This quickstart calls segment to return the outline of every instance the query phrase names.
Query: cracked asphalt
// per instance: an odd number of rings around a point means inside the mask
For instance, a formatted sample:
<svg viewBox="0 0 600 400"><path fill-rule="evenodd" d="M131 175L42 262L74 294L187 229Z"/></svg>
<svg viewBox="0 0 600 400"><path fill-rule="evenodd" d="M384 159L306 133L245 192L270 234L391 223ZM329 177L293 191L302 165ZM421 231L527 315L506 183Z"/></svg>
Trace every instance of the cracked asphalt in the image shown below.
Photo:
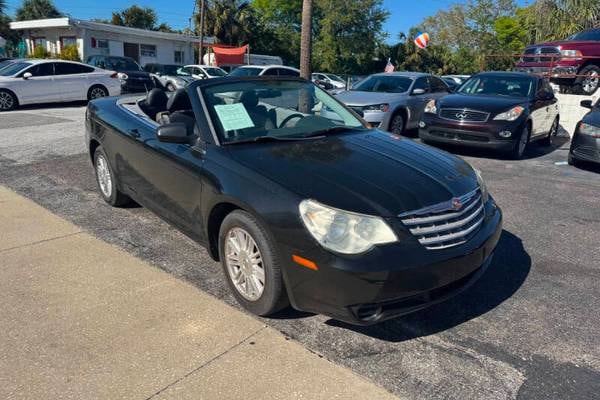
<svg viewBox="0 0 600 400"><path fill-rule="evenodd" d="M559 143L550 149L532 145L524 161L506 161L492 153L450 148L482 171L490 190L505 213L504 231L492 265L479 282L458 297L423 311L369 328L356 328L324 317L289 311L270 319L261 320L296 340L309 349L364 376L395 394L412 399L600 399L600 167L576 168L560 164L567 159L568 140L560 137ZM220 266L211 260L205 250L143 208L114 209L105 204L97 193L92 167L84 143L84 104L32 107L0 115L0 183L14 190L105 241L116 245L229 304L236 305L225 284Z"/></svg>

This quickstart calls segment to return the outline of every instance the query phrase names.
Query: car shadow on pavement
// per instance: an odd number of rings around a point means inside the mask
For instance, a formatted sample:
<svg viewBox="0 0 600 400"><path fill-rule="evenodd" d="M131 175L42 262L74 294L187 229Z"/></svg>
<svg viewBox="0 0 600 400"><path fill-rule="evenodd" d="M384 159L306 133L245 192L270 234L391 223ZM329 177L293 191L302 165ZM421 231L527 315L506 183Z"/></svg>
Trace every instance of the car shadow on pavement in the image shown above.
<svg viewBox="0 0 600 400"><path fill-rule="evenodd" d="M485 274L472 286L457 296L447 301L409 315L386 321L376 325L364 327L351 325L332 319L327 321L328 325L335 326L346 329L371 337L392 342L400 342L434 334L450 329L468 321L483 315L492 310L514 295L526 280L531 268L531 258L523 246L520 238L505 230L502 234L492 262Z"/></svg>
<svg viewBox="0 0 600 400"><path fill-rule="evenodd" d="M87 105L88 101L74 101L76 102L56 103L46 103L26 105L19 106L15 111L31 111L42 110L61 109L71 107L82 107Z"/></svg>

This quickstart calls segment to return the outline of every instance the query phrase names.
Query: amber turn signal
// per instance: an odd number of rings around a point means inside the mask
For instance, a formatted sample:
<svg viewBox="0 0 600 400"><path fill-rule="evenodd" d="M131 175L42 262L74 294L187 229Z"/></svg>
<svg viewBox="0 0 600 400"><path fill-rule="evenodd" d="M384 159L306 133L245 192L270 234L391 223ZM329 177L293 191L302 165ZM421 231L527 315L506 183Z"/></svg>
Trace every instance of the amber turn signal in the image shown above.
<svg viewBox="0 0 600 400"><path fill-rule="evenodd" d="M294 262L300 265L309 269L317 271L318 269L317 265L313 262L305 258L296 255L292 255L292 258Z"/></svg>

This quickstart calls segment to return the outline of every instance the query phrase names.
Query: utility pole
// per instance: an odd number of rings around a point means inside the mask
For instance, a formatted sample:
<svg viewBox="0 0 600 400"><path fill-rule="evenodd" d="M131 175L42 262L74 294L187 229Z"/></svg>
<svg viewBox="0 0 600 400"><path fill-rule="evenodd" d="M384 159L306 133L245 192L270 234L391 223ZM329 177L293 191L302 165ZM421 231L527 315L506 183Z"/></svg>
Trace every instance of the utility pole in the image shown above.
<svg viewBox="0 0 600 400"><path fill-rule="evenodd" d="M311 64L312 42L312 24L313 4L312 0L303 0L302 19L301 45L300 64L301 77L310 80L311 76Z"/></svg>
<svg viewBox="0 0 600 400"><path fill-rule="evenodd" d="M203 59L204 37L204 30L205 8L205 0L200 0L201 5L200 8L200 39L199 60L199 64L203 66Z"/></svg>

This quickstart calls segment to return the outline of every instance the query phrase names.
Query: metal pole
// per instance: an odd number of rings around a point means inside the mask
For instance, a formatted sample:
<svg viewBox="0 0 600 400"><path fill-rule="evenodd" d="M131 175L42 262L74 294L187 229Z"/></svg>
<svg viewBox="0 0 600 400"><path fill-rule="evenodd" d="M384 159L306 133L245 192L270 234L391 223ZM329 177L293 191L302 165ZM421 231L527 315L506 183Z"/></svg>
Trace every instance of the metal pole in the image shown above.
<svg viewBox="0 0 600 400"><path fill-rule="evenodd" d="M199 60L199 64L203 66L203 57L204 37L204 31L205 25L204 27L205 11L205 0L200 0L201 4L200 11L200 39Z"/></svg>

